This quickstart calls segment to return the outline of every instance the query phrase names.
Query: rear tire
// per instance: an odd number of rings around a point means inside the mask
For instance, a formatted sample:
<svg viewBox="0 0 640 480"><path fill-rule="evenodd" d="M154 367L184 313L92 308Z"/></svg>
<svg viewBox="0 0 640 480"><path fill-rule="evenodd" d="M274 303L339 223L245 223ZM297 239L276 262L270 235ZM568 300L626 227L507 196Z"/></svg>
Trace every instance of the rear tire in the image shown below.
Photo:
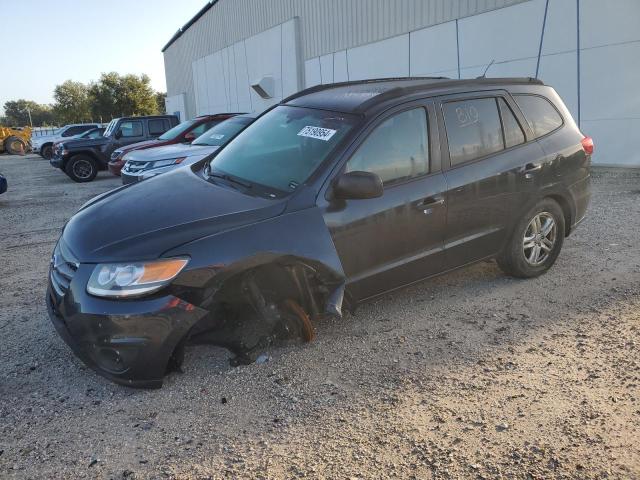
<svg viewBox="0 0 640 480"><path fill-rule="evenodd" d="M94 159L87 155L80 154L72 157L67 163L65 167L65 171L70 178L76 182L81 183L90 182L97 176L98 168Z"/></svg>
<svg viewBox="0 0 640 480"><path fill-rule="evenodd" d="M26 152L26 143L20 138L16 136L10 136L5 140L4 145L5 149L9 154L14 155L24 155Z"/></svg>
<svg viewBox="0 0 640 480"><path fill-rule="evenodd" d="M40 151L40 154L44 159L49 160L53 157L53 146L50 144L46 144L48 145L43 146Z"/></svg>
<svg viewBox="0 0 640 480"><path fill-rule="evenodd" d="M509 241L497 259L497 263L504 272L515 277L524 278L530 278L538 276L546 272L555 262L561 250L565 234L565 219L561 206L551 198L544 198L537 203L517 222Z"/></svg>

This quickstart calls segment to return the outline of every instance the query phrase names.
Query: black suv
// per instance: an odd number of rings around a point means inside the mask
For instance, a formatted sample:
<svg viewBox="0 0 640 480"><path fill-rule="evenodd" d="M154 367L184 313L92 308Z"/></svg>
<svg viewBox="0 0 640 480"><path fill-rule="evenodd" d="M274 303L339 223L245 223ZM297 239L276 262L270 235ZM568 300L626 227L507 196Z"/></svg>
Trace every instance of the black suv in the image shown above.
<svg viewBox="0 0 640 480"><path fill-rule="evenodd" d="M62 142L57 145L50 161L51 165L62 170L72 179L77 182L89 182L95 178L99 170L106 170L112 152L117 149L126 145L156 138L175 126L179 123L177 117L173 115L161 115L157 116L127 117L113 119L108 125L101 138L93 139L79 139Z"/></svg>
<svg viewBox="0 0 640 480"><path fill-rule="evenodd" d="M566 237L584 217L590 194L590 162L594 143L580 131L555 90L534 79L432 79L390 79L318 86L294 95L268 111L212 157L149 180L109 192L85 205L66 225L51 260L47 303L51 318L59 333L87 364L114 381L137 386L159 386L166 371L181 364L185 344L206 342L225 346L237 354L236 361L251 361L274 337L313 338L313 322L399 287L492 257L510 276L535 277L553 266Z"/></svg>

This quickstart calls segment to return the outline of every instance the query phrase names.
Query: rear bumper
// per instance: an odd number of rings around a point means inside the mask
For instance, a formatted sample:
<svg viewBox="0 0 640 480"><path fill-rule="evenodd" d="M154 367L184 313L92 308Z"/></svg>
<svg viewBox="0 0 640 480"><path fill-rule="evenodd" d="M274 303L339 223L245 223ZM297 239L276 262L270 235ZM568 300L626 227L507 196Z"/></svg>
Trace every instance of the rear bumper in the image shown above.
<svg viewBox="0 0 640 480"><path fill-rule="evenodd" d="M93 297L86 293L85 285L93 266L81 265L71 283L69 290L61 296L54 289L49 278L46 300L49 317L58 333L80 359L99 374L119 384L143 388L160 388L170 358L176 347L189 331L207 312L171 295L154 298L123 301L115 301Z"/></svg>
<svg viewBox="0 0 640 480"><path fill-rule="evenodd" d="M569 232L573 231L585 218L588 207L591 197L591 177L590 175L572 185L568 188L574 204L575 210L571 226Z"/></svg>

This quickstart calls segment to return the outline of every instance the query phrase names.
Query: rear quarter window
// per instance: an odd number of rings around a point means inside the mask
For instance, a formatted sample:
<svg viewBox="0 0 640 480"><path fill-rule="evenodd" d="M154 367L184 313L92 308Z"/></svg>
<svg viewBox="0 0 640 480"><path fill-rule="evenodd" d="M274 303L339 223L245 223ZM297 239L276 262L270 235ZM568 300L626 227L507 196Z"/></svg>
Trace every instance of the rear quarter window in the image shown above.
<svg viewBox="0 0 640 480"><path fill-rule="evenodd" d="M543 136L561 127L563 123L563 119L557 110L549 100L543 97L535 95L514 95L514 98L524 115L533 131L536 138Z"/></svg>

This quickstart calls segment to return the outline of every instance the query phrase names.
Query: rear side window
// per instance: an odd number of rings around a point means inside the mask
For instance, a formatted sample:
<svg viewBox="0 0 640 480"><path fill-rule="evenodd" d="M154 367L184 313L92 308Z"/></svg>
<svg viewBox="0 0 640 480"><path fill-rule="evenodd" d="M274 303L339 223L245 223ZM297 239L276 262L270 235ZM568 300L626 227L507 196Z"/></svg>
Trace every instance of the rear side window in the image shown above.
<svg viewBox="0 0 640 480"><path fill-rule="evenodd" d="M460 101L450 102L443 104L443 109L451 162L452 167L499 151L504 148L501 122L495 98L482 98Z"/></svg>
<svg viewBox="0 0 640 480"><path fill-rule="evenodd" d="M91 126L75 126L71 127L65 131L62 135L64 137L68 137L76 135L84 132L90 129L94 128L94 126L89 125Z"/></svg>
<svg viewBox="0 0 640 480"><path fill-rule="evenodd" d="M507 148L524 143L525 139L524 133L519 123L508 105L503 98L498 98L498 100L503 126L505 142L505 147Z"/></svg>
<svg viewBox="0 0 640 480"><path fill-rule="evenodd" d="M382 180L386 184L404 180L423 175L429 172L429 160L428 129L426 111L422 108L417 108L393 115L375 128L347 163L345 172L358 171L364 171L377 174Z"/></svg>
<svg viewBox="0 0 640 480"><path fill-rule="evenodd" d="M169 126L167 121L163 119L152 119L154 120L149 120L148 125L150 135L160 135L166 131L167 131Z"/></svg>
<svg viewBox="0 0 640 480"><path fill-rule="evenodd" d="M123 137L127 138L128 137L139 137L143 135L143 129L141 121L126 121L122 122L119 129Z"/></svg>
<svg viewBox="0 0 640 480"><path fill-rule="evenodd" d="M550 101L543 97L532 95L513 95L516 101L532 129L536 138L542 136L555 130L563 124L562 118Z"/></svg>

